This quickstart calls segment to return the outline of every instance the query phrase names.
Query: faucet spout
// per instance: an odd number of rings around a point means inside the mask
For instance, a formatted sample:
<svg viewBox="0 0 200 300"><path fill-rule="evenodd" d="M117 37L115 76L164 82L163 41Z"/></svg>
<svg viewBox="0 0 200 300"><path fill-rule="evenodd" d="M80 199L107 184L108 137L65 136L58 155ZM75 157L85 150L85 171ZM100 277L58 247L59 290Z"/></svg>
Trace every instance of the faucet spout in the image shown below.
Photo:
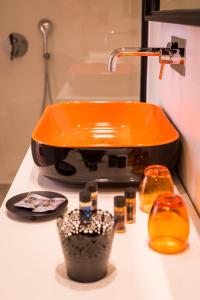
<svg viewBox="0 0 200 300"><path fill-rule="evenodd" d="M112 72L116 70L116 63L118 58L124 56L160 56L160 48L144 48L130 47L126 47L124 48L119 48L114 50L110 55L108 61L108 66L107 68L109 72Z"/></svg>

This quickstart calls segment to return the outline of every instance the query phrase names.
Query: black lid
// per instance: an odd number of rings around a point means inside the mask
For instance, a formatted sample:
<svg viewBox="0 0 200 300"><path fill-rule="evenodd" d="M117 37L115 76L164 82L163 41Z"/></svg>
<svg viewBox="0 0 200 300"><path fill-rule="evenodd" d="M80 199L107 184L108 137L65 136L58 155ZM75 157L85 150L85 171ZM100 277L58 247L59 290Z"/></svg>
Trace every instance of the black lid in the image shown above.
<svg viewBox="0 0 200 300"><path fill-rule="evenodd" d="M90 200L90 192L83 190L84 191L80 191L79 194L79 201L82 202L89 202Z"/></svg>
<svg viewBox="0 0 200 300"><path fill-rule="evenodd" d="M91 181L87 183L86 186L86 190L90 192L96 192L98 190L98 186L96 182L95 181Z"/></svg>
<svg viewBox="0 0 200 300"><path fill-rule="evenodd" d="M124 207L126 203L126 200L124 196L122 195L118 195L114 197L114 206L119 207Z"/></svg>
<svg viewBox="0 0 200 300"><path fill-rule="evenodd" d="M135 198L136 194L136 188L128 187L130 188L126 188L125 191L125 197L129 199L134 198Z"/></svg>

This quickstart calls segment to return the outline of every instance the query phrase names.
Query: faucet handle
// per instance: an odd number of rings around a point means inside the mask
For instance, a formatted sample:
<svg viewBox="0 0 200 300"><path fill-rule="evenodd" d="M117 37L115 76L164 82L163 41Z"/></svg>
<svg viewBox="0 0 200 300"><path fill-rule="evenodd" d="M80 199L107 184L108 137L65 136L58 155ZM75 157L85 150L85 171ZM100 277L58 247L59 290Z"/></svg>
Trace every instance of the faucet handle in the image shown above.
<svg viewBox="0 0 200 300"><path fill-rule="evenodd" d="M171 51L171 47L169 48L161 48L160 51L160 55L159 60L160 66L159 79L161 80L163 76L164 70L165 65L167 64L171 64L172 62L172 57L173 55Z"/></svg>
<svg viewBox="0 0 200 300"><path fill-rule="evenodd" d="M161 63L159 75L159 79L162 80L164 71L165 63Z"/></svg>
<svg viewBox="0 0 200 300"><path fill-rule="evenodd" d="M12 60L18 57L24 56L28 49L28 43L25 37L22 35L18 33L10 33L9 36L9 38L11 46L10 59Z"/></svg>
<svg viewBox="0 0 200 300"><path fill-rule="evenodd" d="M167 64L174 65L181 64L183 65L185 61L185 50L184 48L180 48L178 47L178 43L174 42L167 44L167 48L161 48L160 51L160 56L159 61L161 65L160 69L159 78L161 80L163 76L164 66Z"/></svg>

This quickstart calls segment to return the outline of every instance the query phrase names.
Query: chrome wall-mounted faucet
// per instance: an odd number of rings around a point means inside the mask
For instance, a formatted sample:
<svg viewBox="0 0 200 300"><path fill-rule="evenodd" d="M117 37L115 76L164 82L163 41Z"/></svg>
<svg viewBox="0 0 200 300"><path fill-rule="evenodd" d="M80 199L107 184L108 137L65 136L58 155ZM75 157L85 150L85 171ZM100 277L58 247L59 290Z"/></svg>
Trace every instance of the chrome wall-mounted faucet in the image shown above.
<svg viewBox="0 0 200 300"><path fill-rule="evenodd" d="M179 48L177 42L170 42L172 43L168 43L166 48L140 48L130 47L120 48L116 49L110 54L108 62L108 72L112 72L116 70L116 66L117 60L119 57L126 56L158 56L159 58L159 62L161 65L159 76L159 79L162 79L163 75L164 67L167 64L178 64L183 65L185 62L185 48Z"/></svg>

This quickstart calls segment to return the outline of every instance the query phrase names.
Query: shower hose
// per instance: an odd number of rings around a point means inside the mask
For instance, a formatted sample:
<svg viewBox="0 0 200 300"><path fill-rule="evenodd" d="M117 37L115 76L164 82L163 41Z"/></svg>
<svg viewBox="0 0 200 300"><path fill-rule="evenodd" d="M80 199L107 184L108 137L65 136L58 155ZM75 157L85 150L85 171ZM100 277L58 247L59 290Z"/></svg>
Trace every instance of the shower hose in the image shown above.
<svg viewBox="0 0 200 300"><path fill-rule="evenodd" d="M43 95L42 110L41 112L42 114L47 104L51 104L53 103L51 91L50 82L49 71L49 67L50 53L45 53L43 54L44 62L44 88Z"/></svg>

